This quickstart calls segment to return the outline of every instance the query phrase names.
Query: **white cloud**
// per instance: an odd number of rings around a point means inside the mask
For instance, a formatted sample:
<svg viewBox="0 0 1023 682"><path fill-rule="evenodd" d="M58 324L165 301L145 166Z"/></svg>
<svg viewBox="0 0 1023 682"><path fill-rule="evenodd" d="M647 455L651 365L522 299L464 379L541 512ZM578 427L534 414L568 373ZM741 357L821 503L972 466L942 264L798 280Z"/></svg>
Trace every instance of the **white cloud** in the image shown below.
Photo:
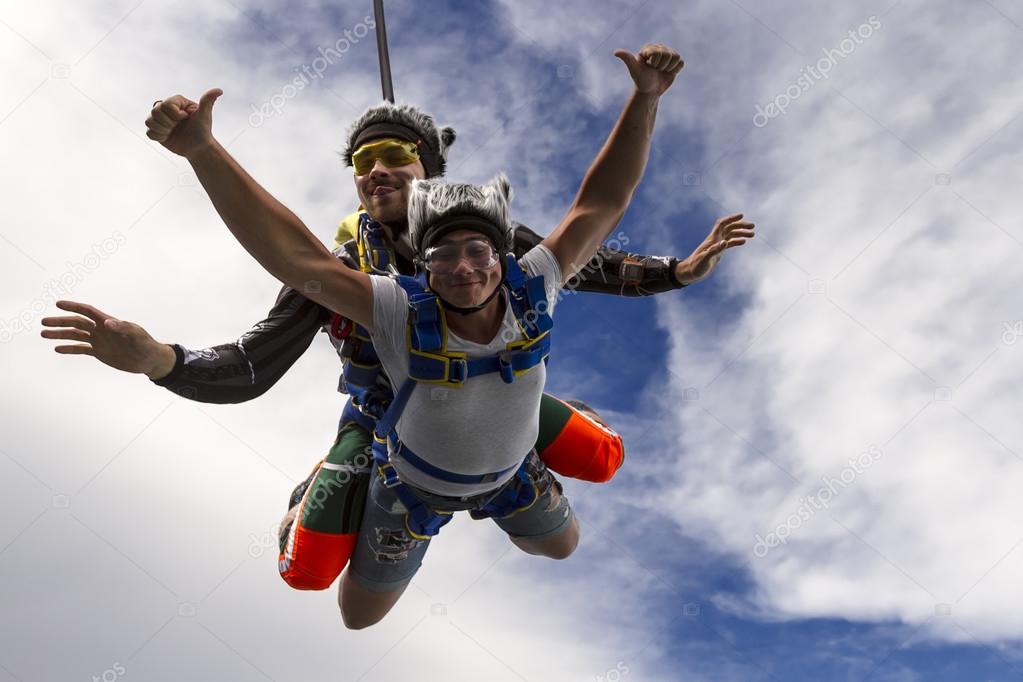
<svg viewBox="0 0 1023 682"><path fill-rule="evenodd" d="M356 205L348 174L336 156L345 124L360 108L379 100L375 72L343 64L344 73L287 101L281 113L252 128L249 108L278 92L325 34L289 50L228 3L182 10L148 2L77 5L58 10L26 5L3 9L5 72L12 76L0 102L0 142L6 151L3 183L10 195L0 251L9 284L0 295L0 319L10 321L25 311L28 327L2 346L8 389L1 394L0 573L6 585L1 677L60 679L99 676L123 666L130 676L156 680L199 677L301 679L391 679L397 670L428 680L481 674L490 679L593 679L623 662L635 679L668 679L641 653L660 632L642 600L592 599L642 589L674 599L666 586L596 534L588 534L574 562L557 563L521 555L489 524L462 523L446 530L410 592L383 624L361 633L343 631L333 593L299 595L276 576L272 532L288 492L329 444L342 400L335 395L337 359L321 340L263 399L239 406L196 406L150 386L146 378L115 373L86 358L58 357L38 335L40 317L58 312L32 310L33 299L53 299L47 283L69 272L75 277L68 296L142 324L157 338L197 348L235 338L268 310L279 286L235 245L184 163L145 138L143 121L153 100L177 91L195 99L209 86L226 90L215 111L215 131L248 170L327 242L339 217ZM499 98L464 107L489 73L463 79L448 100L437 94L450 79L440 68L465 70L442 52L425 45L417 64L426 76L399 83L407 99L440 103L438 119L459 124L466 163L458 169L460 179L487 178L505 156L530 190L520 194L522 210L539 230L568 203L552 169L514 152L527 132L540 150L556 149L556 131L540 123L521 55L509 53L509 71L493 85L502 97L526 103L506 128L489 125L505 111ZM89 267L76 269L103 240L119 233L124 241ZM307 27L298 19L280 28L288 45ZM435 601L449 605L446 618L428 615ZM604 491L583 486L595 510ZM60 656L52 656L52 641L62 641ZM240 46L222 37L246 35ZM363 15L345 10L351 25ZM373 667L396 644L395 654Z"/></svg>
<svg viewBox="0 0 1023 682"><path fill-rule="evenodd" d="M703 148L702 161L683 160L683 168L704 167L701 188L714 213L740 209L758 223L758 238L729 257L704 289L721 290L739 306L708 306L693 298L659 298L663 326L672 336L671 370L678 404L664 418L664 430L677 433L675 475L664 484L681 532L724 548L747 566L756 585L748 605L765 618L839 617L868 622L899 620L941 639L994 641L1017 638L1021 630L1018 573L1022 562L1018 488L1023 481L1023 433L1013 411L1021 369L1020 346L1004 344L1000 336L1023 315L1019 307L1021 241L1015 167L1020 143L1021 76L1013 61L1021 31L991 6L905 2L865 7L830 4L804 8L701 2L683 14L652 2L618 36L674 21L674 37L688 62L678 93L662 105L661 122L681 125ZM874 14L883 26L781 115L762 128L752 126L753 106L772 100L805 67ZM820 512L804 522L762 560L753 555L754 535L770 532L844 465L873 444L885 454ZM595 27L569 32L536 5L505 3L518 26L537 39L583 45ZM652 180L687 203L690 196L674 176ZM685 386L700 388L699 401L680 402ZM605 87L588 80L593 98L602 100ZM828 293L810 293L818 279ZM617 28L609 18L600 31Z"/></svg>
<svg viewBox="0 0 1023 682"><path fill-rule="evenodd" d="M775 96L816 54L885 6L749 9L801 52L794 51L733 3L698 2L683 15L671 3L503 5L521 43L506 48L507 71L454 80L443 69L464 71L457 38L416 51L417 63L398 84L403 98L426 103L462 134L452 153L457 179L483 180L503 161L518 186L518 215L541 232L551 228L574 188L554 167L559 158L584 168L588 152L563 143L607 132L589 129L572 102L556 113L538 108L527 63L537 49L572 67L596 112L607 117L628 91L624 71L609 52L653 39L678 44L689 65L661 111L660 137L700 149L700 158L676 160L683 172L701 172L701 184L679 187L679 175L655 173L643 191L666 198L642 218L653 244L694 245L711 223L680 237L678 218L691 209L714 215L742 209L760 225L758 238L729 257L703 291L716 297L715 307L697 297L661 298L662 324L671 336L670 386L700 388L700 399L628 428L630 441L666 440L648 460L676 468L656 511L675 495L679 531L748 565L756 589L734 612L769 619L827 616L874 622L896 619L943 638L994 642L1019 632L1019 535L1015 529L1023 437L1013 409L1022 344L1002 344L1003 323L1018 320L1019 206L1013 185L1022 101L1013 50L1018 30L989 6L931 6L905 0L883 17L884 27L781 116L754 130L753 107ZM633 679L676 679L652 664L674 644L652 639L666 619L646 611L651 601L668 610L683 598L621 551L614 509L641 504L625 480L657 484L656 468L630 458L627 478L605 487L569 486L584 522L593 524L575 563L556 564L519 556L486 524L455 525L433 548L417 584L383 625L357 634L342 631L331 594L300 595L282 585L268 556L252 560L247 549L277 521L289 478L298 479L327 444L340 402L331 398L337 362L321 342L264 398L247 405L202 409L154 391L144 379L110 373L83 358L58 358L30 331L2 346L10 389L3 394L0 517L0 575L17 589L7 620L3 664L21 677L97 676L147 643L126 667L150 680L219 671L226 677L254 676L250 663L275 678L335 679L358 660L361 675L403 635L401 664L442 676L451 649L493 677L514 676L487 648L528 679L592 679L624 661ZM325 239L355 198L335 155L346 119L379 99L375 72L347 67L330 89L313 88L288 101L283 114L251 129L248 107L279 91L303 56L279 45L226 2L185 17L146 1L101 42L134 3L3 10L3 52L7 87L0 95L0 140L8 160L2 177L15 202L3 225L2 262L12 284L0 294L0 317L10 320L97 243L119 229L128 241L74 287L73 296L144 324L159 338L197 347L233 338L268 308L277 286L236 247L181 163L141 136L147 107L158 96L222 86L215 129L249 170ZM881 446L884 456L765 559L752 555L753 544L871 443ZM707 678L750 679L757 671L704 651L715 666ZM253 36L240 48L206 38L241 25ZM40 653L53 636L72 643L58 658ZM399 659L391 658L365 678L390 678ZM457 601L478 567L498 563ZM176 616L179 602L200 603L197 617ZM528 661L503 659L503 648L529 651ZM449 605L447 618L428 616L435 600ZM694 577L680 574L671 580L686 595ZM71 65L70 79L54 77L53 62ZM807 291L814 278L824 279L828 296ZM952 401L933 400L942 386L952 387ZM78 496L75 492L110 460L110 465ZM54 506L54 495L69 495L69 507ZM511 609L505 623L483 617ZM87 615L68 620L68 605Z"/></svg>

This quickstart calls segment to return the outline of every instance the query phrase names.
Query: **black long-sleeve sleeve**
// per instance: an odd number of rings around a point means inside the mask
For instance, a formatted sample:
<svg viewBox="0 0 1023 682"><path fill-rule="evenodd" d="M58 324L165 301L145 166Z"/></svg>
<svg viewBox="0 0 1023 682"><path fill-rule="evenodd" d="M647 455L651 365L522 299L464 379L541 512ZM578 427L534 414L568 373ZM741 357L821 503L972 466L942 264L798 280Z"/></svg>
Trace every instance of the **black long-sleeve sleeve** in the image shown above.
<svg viewBox="0 0 1023 682"><path fill-rule="evenodd" d="M318 331L331 322L334 314L289 287L284 287L266 318L255 325L236 341L194 351L172 343L177 357L174 367L168 375L152 382L185 398L205 403L239 403L258 397L274 385L305 351ZM681 288L674 276L676 259L641 255L603 246L589 264L564 285L575 290L626 296L645 296ZM515 256L520 257L544 238L523 225L517 225L514 243ZM356 267L358 256L352 241L334 254L351 267ZM402 258L398 258L399 270L411 274L413 266Z"/></svg>
<svg viewBox="0 0 1023 682"><path fill-rule="evenodd" d="M685 287L675 278L675 271L678 260L674 258L635 254L604 245L587 265L565 283L565 287L579 291L591 292L633 297L653 295ZM514 250L516 257L520 257L544 239L525 225L517 224L515 230Z"/></svg>
<svg viewBox="0 0 1023 682"><path fill-rule="evenodd" d="M240 403L260 396L273 386L305 351L320 328L331 320L332 314L326 309L289 287L284 287L266 318L256 324L236 341L197 351L190 350L178 344L172 344L177 357L174 367L168 375L153 382L187 399L209 403Z"/></svg>

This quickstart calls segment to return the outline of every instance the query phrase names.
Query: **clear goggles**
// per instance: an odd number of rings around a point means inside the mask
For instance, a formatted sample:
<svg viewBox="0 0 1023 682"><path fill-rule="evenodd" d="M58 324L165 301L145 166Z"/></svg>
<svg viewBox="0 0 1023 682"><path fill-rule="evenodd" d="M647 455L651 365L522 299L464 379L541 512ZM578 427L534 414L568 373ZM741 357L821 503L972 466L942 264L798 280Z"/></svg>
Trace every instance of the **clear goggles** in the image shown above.
<svg viewBox="0 0 1023 682"><path fill-rule="evenodd" d="M352 162L355 174L361 176L370 173L378 159L388 168L395 168L413 163L420 158L417 144L395 139L384 139L365 144L358 148L352 155Z"/></svg>
<svg viewBox="0 0 1023 682"><path fill-rule="evenodd" d="M475 238L460 242L447 243L427 249L422 257L426 269L432 273L439 274L449 274L455 271L459 264L464 258L473 270L481 270L488 269L496 265L499 261L498 253L488 240L481 238Z"/></svg>

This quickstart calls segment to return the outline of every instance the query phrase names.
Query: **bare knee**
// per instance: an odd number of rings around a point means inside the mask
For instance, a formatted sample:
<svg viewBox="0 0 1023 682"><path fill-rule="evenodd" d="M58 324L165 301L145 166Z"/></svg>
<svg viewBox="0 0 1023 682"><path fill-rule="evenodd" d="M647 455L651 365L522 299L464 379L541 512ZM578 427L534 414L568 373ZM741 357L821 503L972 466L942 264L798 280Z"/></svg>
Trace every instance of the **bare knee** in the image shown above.
<svg viewBox="0 0 1023 682"><path fill-rule="evenodd" d="M555 560L561 560L566 559L573 554L576 548L576 544L570 545L557 545L540 552L541 555Z"/></svg>
<svg viewBox="0 0 1023 682"><path fill-rule="evenodd" d="M574 518L573 518L569 529L554 538L560 541L555 543L550 552L545 555L551 558L558 560L566 559L574 553L579 543L580 536L578 524Z"/></svg>
<svg viewBox="0 0 1023 682"><path fill-rule="evenodd" d="M344 593L345 587L343 586L338 598L338 602L342 621L347 630L361 630L376 624L386 615L387 611L380 612L376 609L367 609L363 599L346 599Z"/></svg>
<svg viewBox="0 0 1023 682"><path fill-rule="evenodd" d="M341 611L341 616L344 626L349 630L359 630L364 629L376 624L382 620L382 616L375 618L368 618L363 614L352 614L345 610L342 604Z"/></svg>
<svg viewBox="0 0 1023 682"><path fill-rule="evenodd" d="M342 598L339 598L339 603L341 619L346 629L351 630L361 630L367 628L380 622L389 610L371 609L366 609L364 605L351 603Z"/></svg>
<svg viewBox="0 0 1023 682"><path fill-rule="evenodd" d="M579 527L577 519L573 516L572 520L564 531L553 536L536 540L519 537L511 537L513 543L527 553L546 557L557 560L565 559L572 555L577 548L580 537Z"/></svg>
<svg viewBox="0 0 1023 682"><path fill-rule="evenodd" d="M407 585L398 590L390 592L374 592L367 590L357 583L350 575L349 571L346 571L340 585L338 600L342 621L346 628L350 630L359 630L367 628L380 622L397 602Z"/></svg>

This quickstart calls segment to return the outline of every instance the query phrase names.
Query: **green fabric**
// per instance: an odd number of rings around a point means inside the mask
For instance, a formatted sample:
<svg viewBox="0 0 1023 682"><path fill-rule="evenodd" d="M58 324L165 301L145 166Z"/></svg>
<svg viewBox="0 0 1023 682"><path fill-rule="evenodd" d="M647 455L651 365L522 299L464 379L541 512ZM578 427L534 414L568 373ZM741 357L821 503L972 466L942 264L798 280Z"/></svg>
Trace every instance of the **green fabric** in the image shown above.
<svg viewBox="0 0 1023 682"><path fill-rule="evenodd" d="M360 527L369 481L369 473L354 473L346 471L334 471L321 468L307 493L303 510L302 526L313 531L336 534L358 533ZM371 451L372 435L353 422L349 422L343 426L325 460L327 463L365 468L372 466L372 455Z"/></svg>
<svg viewBox="0 0 1023 682"><path fill-rule="evenodd" d="M559 400L548 394L544 393L541 398L538 437L534 447L538 453L542 453L561 433L572 416L572 410Z"/></svg>
<svg viewBox="0 0 1023 682"><path fill-rule="evenodd" d="M370 472L354 474L349 472L320 469L305 498L302 526L318 532L337 534L359 533L372 469L372 435L354 422L348 422L343 426L325 460L329 464L370 467ZM541 399L538 437L535 446L537 452L542 453L561 433L572 416L572 410L562 402L545 393Z"/></svg>

